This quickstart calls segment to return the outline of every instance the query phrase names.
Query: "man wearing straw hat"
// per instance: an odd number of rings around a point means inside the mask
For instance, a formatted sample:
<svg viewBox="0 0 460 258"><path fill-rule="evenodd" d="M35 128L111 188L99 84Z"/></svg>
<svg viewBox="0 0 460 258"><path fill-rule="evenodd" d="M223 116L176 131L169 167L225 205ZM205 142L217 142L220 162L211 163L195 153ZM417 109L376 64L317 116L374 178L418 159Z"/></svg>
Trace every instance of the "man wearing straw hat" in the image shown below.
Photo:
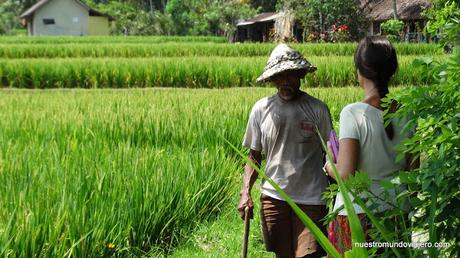
<svg viewBox="0 0 460 258"><path fill-rule="evenodd" d="M256 164L260 165L264 154L266 161L265 173L280 186L295 203L325 232L325 228L320 221L327 213L324 201L320 198L327 185L327 178L322 171L323 161L323 153L316 127L325 140L331 129L331 120L328 108L323 102L300 90L300 83L307 73L313 72L317 69L310 63L297 51L285 44L279 44L272 52L262 75L258 78L256 82L271 82L277 87L277 93L259 100L252 109L242 145L250 149L249 158ZM268 251L276 252L276 257L320 257L326 254L310 232L297 217L290 207L268 182L262 181L261 216L263 238ZM253 204L250 193L258 173L248 164L246 164L238 209L243 219L245 207L249 207L250 216L252 217Z"/></svg>

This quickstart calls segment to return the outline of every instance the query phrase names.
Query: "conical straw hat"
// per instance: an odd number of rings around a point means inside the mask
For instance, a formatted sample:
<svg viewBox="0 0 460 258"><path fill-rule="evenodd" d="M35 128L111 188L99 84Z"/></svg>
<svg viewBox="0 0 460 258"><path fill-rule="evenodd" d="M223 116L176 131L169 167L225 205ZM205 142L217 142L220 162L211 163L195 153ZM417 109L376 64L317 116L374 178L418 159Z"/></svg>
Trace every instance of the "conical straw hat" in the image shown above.
<svg viewBox="0 0 460 258"><path fill-rule="evenodd" d="M259 82L265 82L274 75L287 70L306 70L307 73L314 72L317 68L308 61L297 51L285 44L279 44L272 52L261 76L258 77L256 81Z"/></svg>

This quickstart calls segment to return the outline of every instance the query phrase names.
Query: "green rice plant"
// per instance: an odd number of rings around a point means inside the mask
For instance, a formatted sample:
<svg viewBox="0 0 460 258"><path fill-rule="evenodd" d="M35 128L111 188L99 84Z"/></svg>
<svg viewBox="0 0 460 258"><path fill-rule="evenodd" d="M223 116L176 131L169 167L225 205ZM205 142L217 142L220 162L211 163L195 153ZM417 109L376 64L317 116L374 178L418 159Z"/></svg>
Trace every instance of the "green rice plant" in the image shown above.
<svg viewBox="0 0 460 258"><path fill-rule="evenodd" d="M0 59L1 87L32 88L102 88L163 87L220 88L250 86L254 86L256 78L262 73L267 58L257 57L238 58L234 57L223 58L219 57L172 57L168 58L103 58L99 59L85 58L59 59L35 59L31 60L23 59ZM356 84L356 72L351 58L346 56L336 56L332 57L318 56L309 59L318 69L315 73L309 74L303 82L306 87L340 87ZM394 79L393 84L398 85L425 85L430 83L430 78L420 70L411 66L415 56L401 56L399 60L399 70ZM436 58L443 59L444 55Z"/></svg>
<svg viewBox="0 0 460 258"><path fill-rule="evenodd" d="M268 57L276 44L245 43L243 44L226 44L210 42L172 42L153 44L128 41L128 42L115 42L108 41L95 44L88 44L75 42L58 44L44 44L2 43L0 39L0 58L53 58L102 57L124 57L128 58L153 57L206 56L239 57L248 57L261 56ZM353 56L356 46L354 43L318 44L307 43L309 44L291 44L308 58L316 56ZM438 55L442 54L442 49L435 45L395 44L398 55Z"/></svg>
<svg viewBox="0 0 460 258"><path fill-rule="evenodd" d="M0 257L62 257L66 256L87 257L115 256L130 257L148 256L160 250L168 255L172 247L184 239L197 223L217 216L225 203L229 202L237 191L241 164L231 148L226 145L221 136L235 145L240 143L251 107L256 100L275 92L275 88L236 88L217 90L162 89L112 90L2 90L0 98L0 190ZM331 88L327 89L308 89L309 94L324 100L332 110L339 110L350 101L355 101L360 97L358 88Z"/></svg>

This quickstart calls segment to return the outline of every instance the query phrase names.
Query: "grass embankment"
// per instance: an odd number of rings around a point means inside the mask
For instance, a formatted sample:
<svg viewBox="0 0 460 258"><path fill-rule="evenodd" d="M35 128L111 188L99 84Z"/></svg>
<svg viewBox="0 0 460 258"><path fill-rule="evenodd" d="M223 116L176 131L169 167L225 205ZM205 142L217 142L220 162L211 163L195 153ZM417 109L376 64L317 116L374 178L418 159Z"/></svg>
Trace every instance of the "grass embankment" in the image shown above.
<svg viewBox="0 0 460 258"><path fill-rule="evenodd" d="M238 191L242 165L240 160L224 142L222 136L239 146L245 128L249 111L257 99L273 93L275 89L245 89L211 90L162 89L152 90L95 90L25 91L20 90L2 91L0 97L0 196L0 256L41 257L85 256L96 257L113 254L128 256L155 255L161 249L166 252L172 247L185 240L201 221L213 220L230 203L234 203ZM341 107L360 98L361 94L358 88L308 89L308 91L328 103L336 122Z"/></svg>

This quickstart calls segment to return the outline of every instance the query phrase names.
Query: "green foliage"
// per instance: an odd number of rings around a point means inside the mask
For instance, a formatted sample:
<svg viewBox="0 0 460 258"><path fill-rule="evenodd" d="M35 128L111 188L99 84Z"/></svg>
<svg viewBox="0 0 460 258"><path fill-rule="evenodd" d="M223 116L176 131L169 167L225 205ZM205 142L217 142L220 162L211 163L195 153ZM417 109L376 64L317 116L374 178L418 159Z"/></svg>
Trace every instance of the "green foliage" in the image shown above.
<svg viewBox="0 0 460 258"><path fill-rule="evenodd" d="M264 12L275 12L277 3L282 1L272 0L246 0L246 2L250 2L252 7L256 9L256 8L260 8L261 10L259 11Z"/></svg>
<svg viewBox="0 0 460 258"><path fill-rule="evenodd" d="M456 46L453 53L449 59L438 62L428 58L417 61L413 64L423 67L425 74L432 77L434 83L429 86L412 88L393 94L392 98L396 99L400 106L395 116L410 116L411 118L407 127L416 127L416 131L413 137L401 146L401 150L420 157L422 162L420 169L412 173L401 173L400 178L401 182L406 183L409 187L406 194L410 199L413 209L412 218L415 231L427 232L430 241L433 245L429 250L429 257L448 256L457 258L460 254L460 233L458 229L460 225L460 192L458 192L460 165L460 49ZM455 1L440 1L444 5L434 5L434 9L430 11L434 20L430 23L444 29L446 42L459 42L458 28L458 7ZM434 242L447 242L451 244L450 248L439 249L434 247ZM450 11L452 6L457 6L457 10L446 16L446 8Z"/></svg>
<svg viewBox="0 0 460 258"><path fill-rule="evenodd" d="M189 28L193 26L193 22L191 17L190 16L190 9L191 9L189 4L196 3L196 1L188 1L191 3L185 3L184 1L176 0L170 0L167 4L165 11L166 13L170 14L176 29L175 33L179 35L185 35L188 31Z"/></svg>
<svg viewBox="0 0 460 258"><path fill-rule="evenodd" d="M400 39L400 35L404 26L404 22L399 20L392 19L382 23L381 26L382 31L388 35L388 39L392 41L399 41Z"/></svg>
<svg viewBox="0 0 460 258"><path fill-rule="evenodd" d="M427 60L418 63L423 63L427 74L433 76L434 84L429 86L412 88L399 92L392 97L397 99L401 106L396 114L401 115L413 114L409 124L417 127L415 135L408 141L404 143L403 150L420 156L422 160L422 167L412 176L406 177L404 181L410 186L408 194L413 197L411 201L414 208L414 221L415 229L425 232L429 232L431 243L443 241L453 244L450 248L441 250L431 249L430 256L436 257L439 251L444 254L450 254L458 257L459 251L460 234L458 233L460 209L458 185L459 185L460 155L460 51L458 51L446 62L436 64Z"/></svg>
<svg viewBox="0 0 460 258"><path fill-rule="evenodd" d="M188 237L199 222L212 218L237 195L242 165L240 160L220 137L225 137L234 145L240 144L250 110L256 100L274 93L273 89L252 89L198 90L176 89L115 91L111 90L39 91L4 91L0 96L0 193L0 257L158 257L153 255L159 249L165 250ZM360 91L356 88L312 89L308 93L325 101L335 117L349 101L356 101Z"/></svg>
<svg viewBox="0 0 460 258"><path fill-rule="evenodd" d="M359 1L351 0L290 0L289 5L291 10L294 10L296 18L300 21L301 25L305 28L305 39L310 34L312 34L315 41L332 41L331 35L333 32L333 26L346 25L351 40L358 40L364 35L366 28L367 21L365 20L365 16L362 12Z"/></svg>
<svg viewBox="0 0 460 258"><path fill-rule="evenodd" d="M445 45L454 44L459 44L460 32L460 7L458 1L446 0L436 0L432 2L433 8L427 9L425 14L429 19L426 27L428 32L437 35L441 38L441 44Z"/></svg>
<svg viewBox="0 0 460 258"><path fill-rule="evenodd" d="M20 6L18 2L13 0L4 0L0 2L0 34L5 34L14 35L16 30L20 28L19 17L19 12Z"/></svg>
<svg viewBox="0 0 460 258"><path fill-rule="evenodd" d="M338 188L343 195L344 207L347 212L348 220L351 232L350 231L351 237L352 249L346 252L345 253L345 257L357 257L361 258L368 257L368 251L362 247L353 246L354 243L363 243L367 240L365 240L364 232L359 219L357 215L353 206L353 203L350 198L350 189L346 186L344 181L339 174L334 162L332 155L329 151L317 128L317 132L319 136L323 150L326 152L326 158L328 162L332 165L334 177L336 180Z"/></svg>
<svg viewBox="0 0 460 258"><path fill-rule="evenodd" d="M159 11L149 11L143 8L138 5L127 2L115 1L111 1L108 3L95 4L93 1L87 0L86 3L93 8L101 12L109 15L115 19L114 23L115 25L112 34L119 35L168 35L175 34L173 21L172 21L170 16Z"/></svg>
<svg viewBox="0 0 460 258"><path fill-rule="evenodd" d="M15 92L3 93L0 99L1 117L0 150L0 204L0 257L106 257L110 256L131 257L149 256L149 252L159 249L166 250L185 236L198 222L211 218L219 213L223 204L231 200L237 186L239 166L235 156L225 149L218 135L223 135L237 145L245 128L245 119L255 96L250 94L237 94L232 98L226 92L164 90L119 92L110 91L48 92ZM240 103L231 110L227 109L235 103Z"/></svg>
<svg viewBox="0 0 460 258"><path fill-rule="evenodd" d="M226 38L217 36L131 36L127 37L123 36L92 36L88 37L74 36L41 36L27 37L5 36L0 36L0 44L6 44L1 47L6 47L5 45L21 44L42 45L48 44L48 47L63 44L73 44L73 47L77 47L80 43L83 48L87 43L86 47L89 47L89 44L94 44L93 48L97 49L97 45L112 44L116 47L124 44L128 44L131 46L135 46L138 44L152 45L154 47L158 46L155 44L164 43L227 43L228 41ZM435 48L431 47L424 48L423 52L429 51L430 52L435 51ZM416 49L413 47L412 51Z"/></svg>
<svg viewBox="0 0 460 258"><path fill-rule="evenodd" d="M169 0L165 5L163 9L155 10L146 5L138 5L127 2L121 2L113 1L108 4L100 4L95 6L100 10L107 13L116 18L116 34L141 35L219 35L229 38L235 30L235 25L237 20L253 16L256 11L247 4L236 1L213 0L207 1L198 1L200 0L189 1Z"/></svg>
<svg viewBox="0 0 460 258"><path fill-rule="evenodd" d="M178 0L172 0L167 2L165 12L171 16L176 29L176 34L181 35L221 35L230 38L236 29L236 22L240 19L252 17L256 14L257 10L250 7L250 5L241 1L231 0L233 1L221 0L201 1L197 0L186 2Z"/></svg>

